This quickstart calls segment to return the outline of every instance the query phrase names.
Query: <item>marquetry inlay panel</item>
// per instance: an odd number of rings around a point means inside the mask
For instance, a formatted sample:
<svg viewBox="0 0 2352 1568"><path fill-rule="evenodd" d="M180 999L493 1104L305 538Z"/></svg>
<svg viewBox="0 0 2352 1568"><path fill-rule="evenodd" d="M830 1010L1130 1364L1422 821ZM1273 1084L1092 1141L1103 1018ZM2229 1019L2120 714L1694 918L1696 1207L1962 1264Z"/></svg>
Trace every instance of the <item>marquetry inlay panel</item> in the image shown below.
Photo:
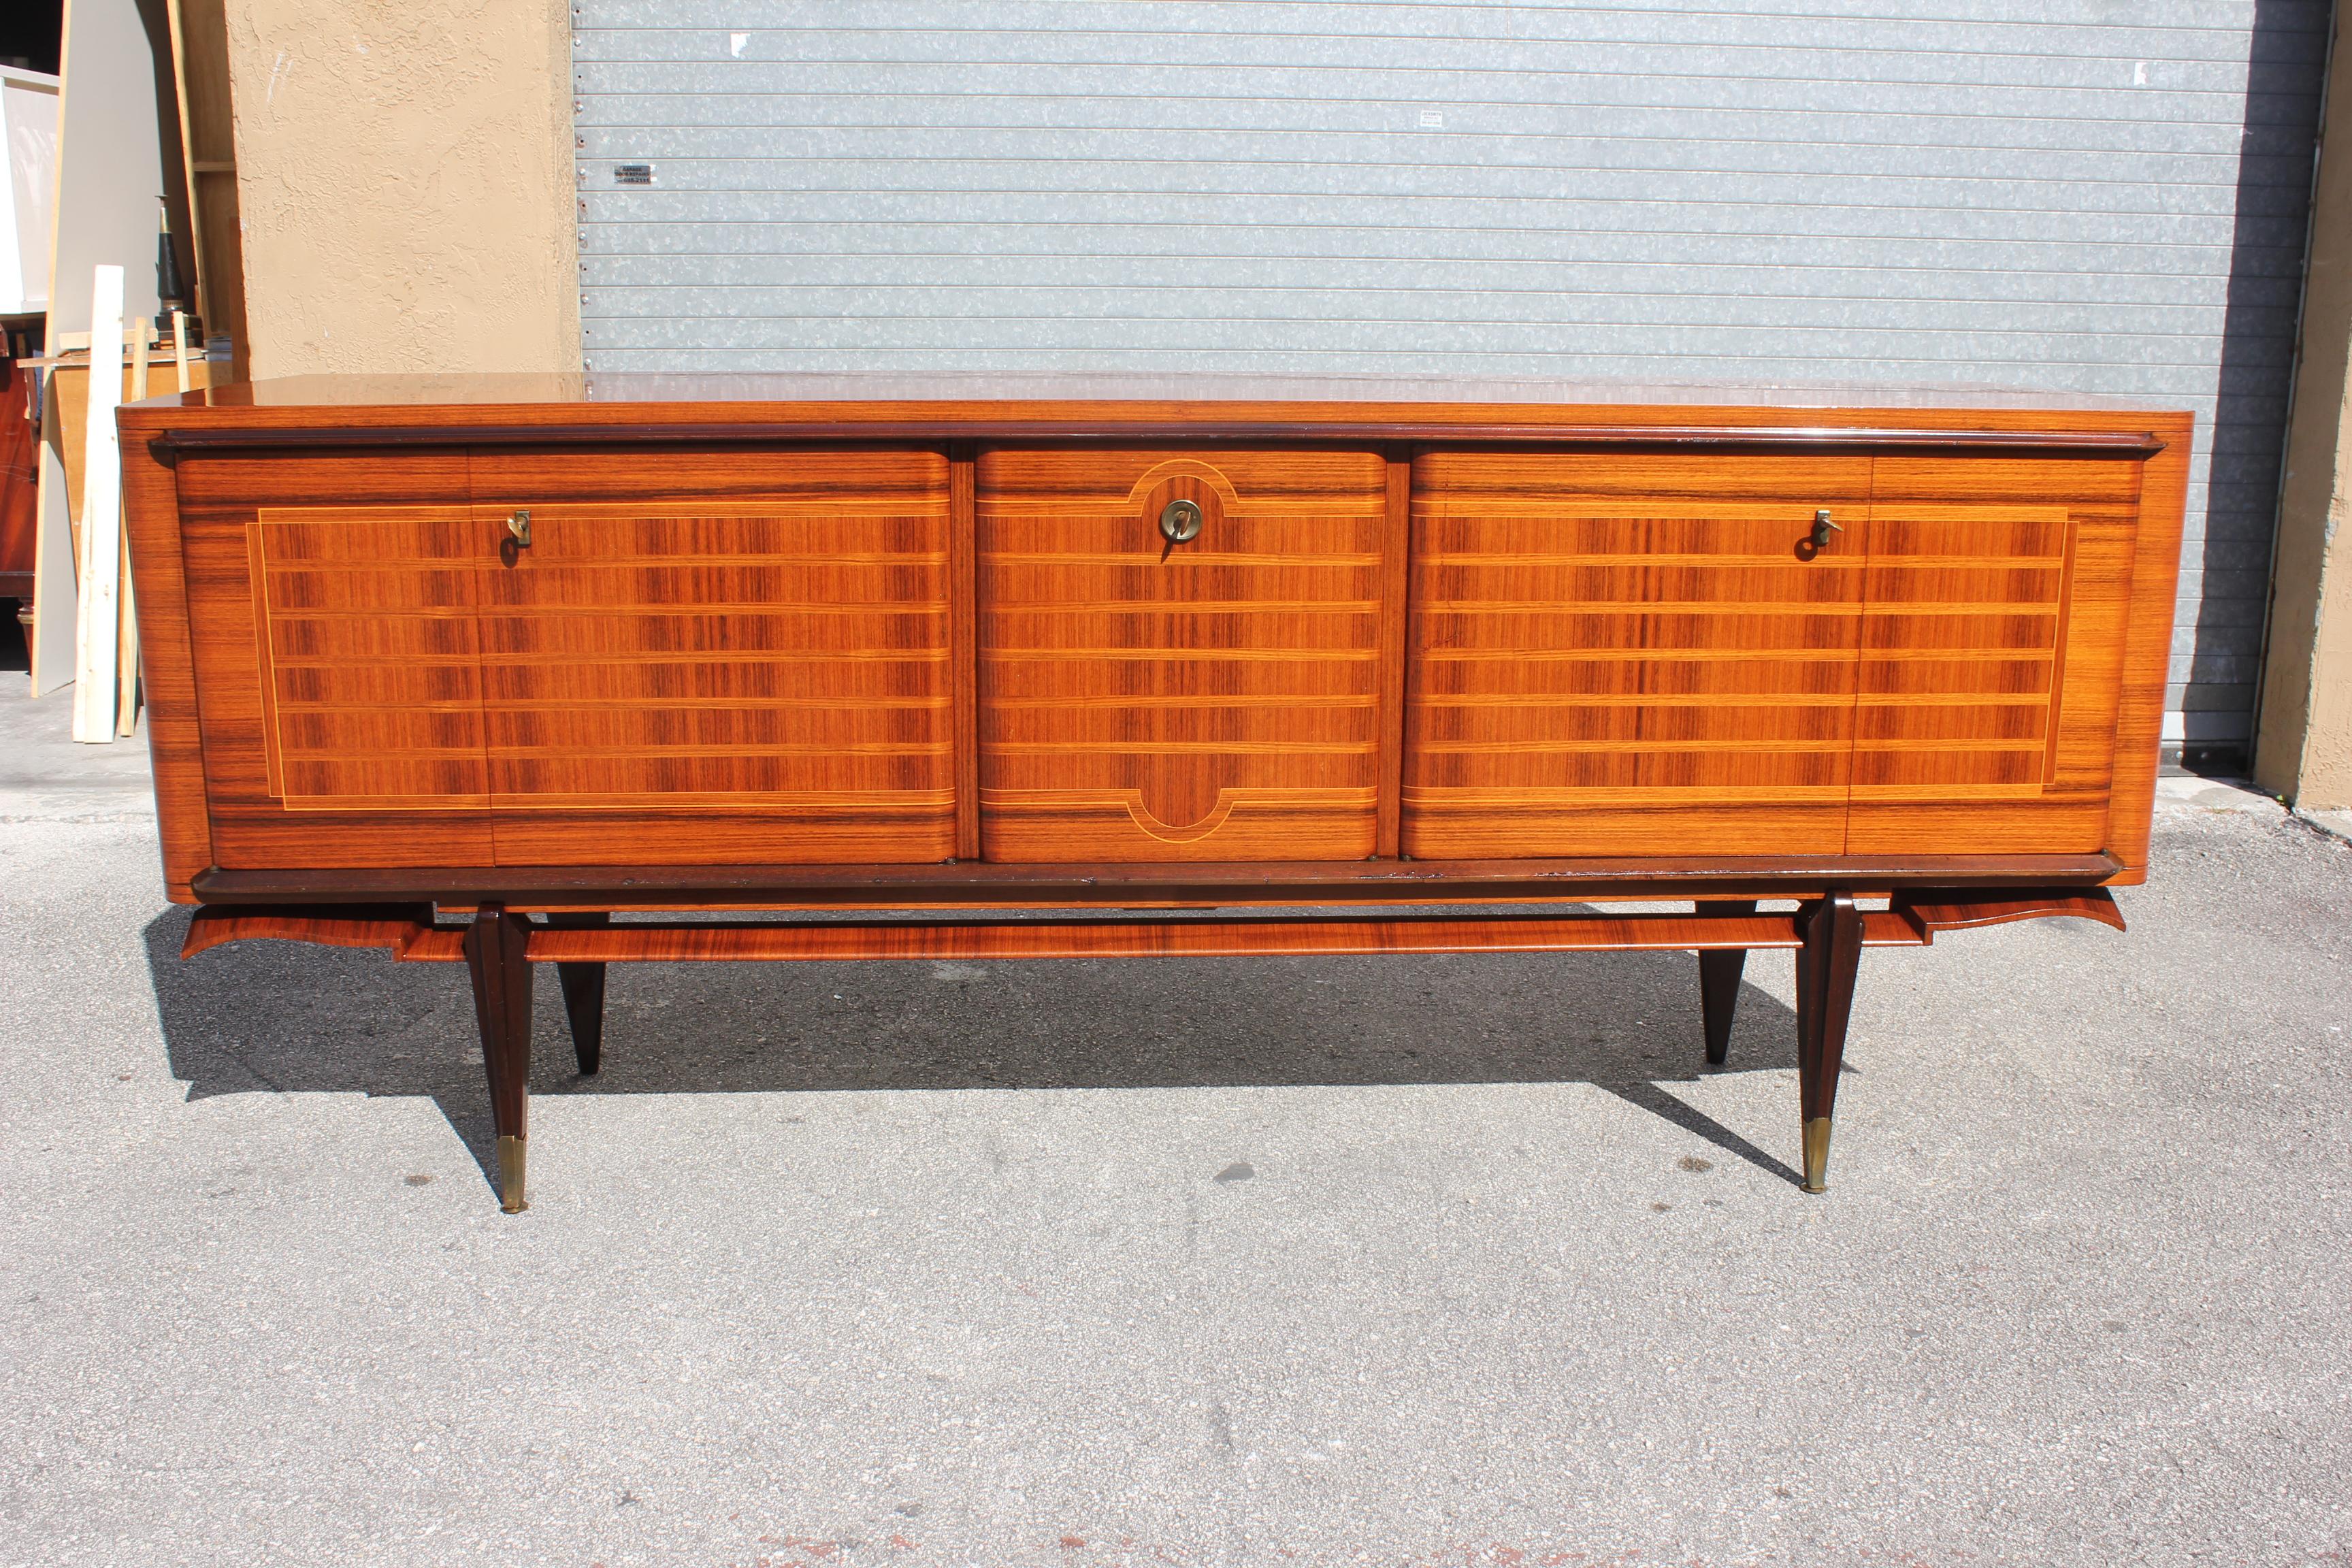
<svg viewBox="0 0 2352 1568"><path fill-rule="evenodd" d="M476 596L479 566L487 556L466 508L263 508L245 531L253 592L268 789L289 810L479 810L488 797Z"/></svg>
<svg viewBox="0 0 2352 1568"><path fill-rule="evenodd" d="M596 495L628 475L535 470L528 459L475 457L478 526L499 531L518 509L530 512L529 546L509 542L481 578L483 706L498 855L507 863L577 863L606 853L613 823L674 840L669 852L698 859L946 858L953 854L954 780L946 460L929 451L738 456L720 493L635 500Z"/></svg>
<svg viewBox="0 0 2352 1568"><path fill-rule="evenodd" d="M609 500L594 459L550 471L535 459L500 456L478 462L473 505L263 507L245 527L268 802L283 811L411 814L449 821L478 816L504 863L578 864L609 859L614 831L667 840L673 859L935 859L951 856L955 796L949 625L947 463L937 453L865 453L736 457L712 494ZM507 523L519 511L530 513L527 546Z"/></svg>
<svg viewBox="0 0 2352 1568"><path fill-rule="evenodd" d="M2051 764L2073 532L2063 509L1886 507L1873 516L1865 572L1853 797L1906 798L1930 784L1939 797L2014 798L2038 796Z"/></svg>
<svg viewBox="0 0 2352 1568"><path fill-rule="evenodd" d="M1881 457L1874 461L1874 508L1868 534L1849 849L1977 853L2098 849L2106 842L2135 552L2140 465L2115 461Z"/></svg>
<svg viewBox="0 0 2352 1568"><path fill-rule="evenodd" d="M982 453L979 465L982 826L984 854L1000 860L1350 858L1374 849L1381 554L1387 464L1376 453L1211 450L1204 453L1011 450ZM1205 515L1199 538L1174 544L1158 528L1162 509L1172 499L1194 500Z"/></svg>
<svg viewBox="0 0 2352 1568"><path fill-rule="evenodd" d="M1736 462L1663 456L1440 452L1416 461L1410 679L1404 788L1404 849L1418 858L1625 853L1839 850L1851 765L1869 459L1752 457ZM1810 546L1814 514L1826 508L1840 529L1820 551Z"/></svg>

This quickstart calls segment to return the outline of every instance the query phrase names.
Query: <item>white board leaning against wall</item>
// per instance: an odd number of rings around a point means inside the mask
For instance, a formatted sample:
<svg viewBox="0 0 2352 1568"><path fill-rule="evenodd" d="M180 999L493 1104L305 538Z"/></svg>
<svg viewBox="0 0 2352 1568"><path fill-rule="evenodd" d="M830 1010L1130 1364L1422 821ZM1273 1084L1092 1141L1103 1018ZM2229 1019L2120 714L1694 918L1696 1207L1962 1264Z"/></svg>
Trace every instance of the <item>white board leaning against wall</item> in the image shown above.
<svg viewBox="0 0 2352 1568"><path fill-rule="evenodd" d="M46 313L46 347L51 355L86 353L94 326L92 278L110 268L121 282L110 297L121 324L158 315L156 267L157 197L174 190L182 177L175 144L177 109L167 86L172 74L168 40L149 29L145 0L74 0L65 16L64 69L58 94L53 218L41 240L52 287ZM88 654L104 663L111 688L112 662L79 634L83 599L72 548L61 432L55 422L45 421L31 667L35 696L79 678L78 663ZM113 734L97 715L116 703L111 689L103 698L91 694L79 738L104 742ZM120 326L113 357L121 360ZM118 389L107 400L109 420Z"/></svg>
<svg viewBox="0 0 2352 1568"><path fill-rule="evenodd" d="M48 269L58 141L58 78L0 66L0 143L5 143L7 167L5 187L0 187L0 315L39 312L47 309L49 293Z"/></svg>

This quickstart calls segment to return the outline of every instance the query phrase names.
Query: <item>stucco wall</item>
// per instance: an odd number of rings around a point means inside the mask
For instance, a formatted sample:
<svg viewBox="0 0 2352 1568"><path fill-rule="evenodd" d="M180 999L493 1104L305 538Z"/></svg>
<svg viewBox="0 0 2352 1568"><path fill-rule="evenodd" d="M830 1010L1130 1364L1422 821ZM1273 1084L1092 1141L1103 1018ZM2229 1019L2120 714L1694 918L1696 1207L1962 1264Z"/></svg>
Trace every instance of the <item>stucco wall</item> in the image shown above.
<svg viewBox="0 0 2352 1568"><path fill-rule="evenodd" d="M572 164L568 8L563 0L229 0L227 15L252 369L256 378L319 372L577 371L580 365Z"/></svg>
<svg viewBox="0 0 2352 1568"><path fill-rule="evenodd" d="M2315 641L2311 719L2305 741L2302 772L2295 796L2297 805L2312 810L2352 809L2352 530L2336 530L2330 548L2329 593Z"/></svg>
<svg viewBox="0 0 2352 1568"><path fill-rule="evenodd" d="M2299 364L2274 556L2269 635L2254 761L2256 780L2306 809L2331 810L2352 806L2352 529L2344 525L2352 510L2352 49L2339 35L2330 64L2326 119L2315 191ZM2346 117L2345 134L2330 135L2338 115Z"/></svg>

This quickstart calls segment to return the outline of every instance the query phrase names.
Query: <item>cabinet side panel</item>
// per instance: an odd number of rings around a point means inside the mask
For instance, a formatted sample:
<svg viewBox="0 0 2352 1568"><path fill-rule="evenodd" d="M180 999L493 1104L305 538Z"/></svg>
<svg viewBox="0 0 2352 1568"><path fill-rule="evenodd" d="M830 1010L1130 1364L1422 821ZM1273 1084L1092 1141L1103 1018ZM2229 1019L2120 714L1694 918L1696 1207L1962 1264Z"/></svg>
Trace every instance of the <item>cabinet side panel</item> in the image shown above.
<svg viewBox="0 0 2352 1568"><path fill-rule="evenodd" d="M2143 464L2116 735L2108 849L2126 868L2110 883L2134 886L2145 881L2176 611L2193 415L2160 416L2149 426L2168 443L2165 449Z"/></svg>
<svg viewBox="0 0 2352 1568"><path fill-rule="evenodd" d="M1419 858L1543 856L1840 853L1844 840L1869 459L1860 457L1435 452L1416 460L1403 849ZM1832 522L1820 549L1811 543L1819 511Z"/></svg>
<svg viewBox="0 0 2352 1568"><path fill-rule="evenodd" d="M190 881L214 861L205 788L203 740L198 712L175 474L150 453L145 431L135 416L125 415L121 445L127 527L142 648L142 677L167 894L173 902L195 902Z"/></svg>
<svg viewBox="0 0 2352 1568"><path fill-rule="evenodd" d="M184 458L179 468L181 527L215 860L228 868L487 865L489 845L472 587L478 555L470 529L463 457L369 452L344 457Z"/></svg>

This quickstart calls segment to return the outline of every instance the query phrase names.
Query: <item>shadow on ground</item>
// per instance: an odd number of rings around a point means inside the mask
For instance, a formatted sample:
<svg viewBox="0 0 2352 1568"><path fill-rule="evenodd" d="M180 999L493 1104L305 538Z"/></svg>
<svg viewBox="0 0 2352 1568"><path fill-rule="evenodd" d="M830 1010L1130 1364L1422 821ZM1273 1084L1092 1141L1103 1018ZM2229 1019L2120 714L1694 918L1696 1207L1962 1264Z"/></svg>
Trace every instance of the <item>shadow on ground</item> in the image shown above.
<svg viewBox="0 0 2352 1568"><path fill-rule="evenodd" d="M1696 959L1687 952L1620 952L1254 959L1039 961L977 965L941 963L612 964L601 1074L578 1075L551 966L536 965L533 1093L560 1094L1591 1082L1794 1185L1800 1175L1665 1088L1705 1074ZM259 940L179 959L189 914L175 909L149 923L143 936L172 1070L194 1098L248 1091L331 1091L432 1098L487 1169L492 1135L467 971L458 963L394 963L385 953ZM1728 1072L1795 1066L1794 1016L1773 996L1744 986ZM1750 963L1788 963L1771 952Z"/></svg>

